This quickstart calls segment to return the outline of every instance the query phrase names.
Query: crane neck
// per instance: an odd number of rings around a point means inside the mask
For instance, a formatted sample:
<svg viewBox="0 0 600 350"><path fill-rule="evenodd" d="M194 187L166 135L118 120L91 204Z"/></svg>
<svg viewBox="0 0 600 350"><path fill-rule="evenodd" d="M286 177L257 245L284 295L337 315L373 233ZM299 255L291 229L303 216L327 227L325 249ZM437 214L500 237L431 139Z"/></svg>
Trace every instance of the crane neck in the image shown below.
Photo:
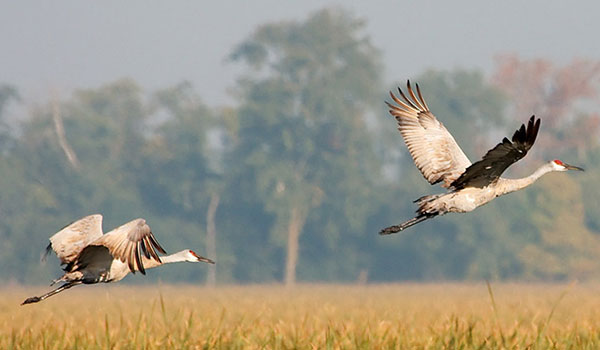
<svg viewBox="0 0 600 350"><path fill-rule="evenodd" d="M153 259L149 259L144 256L142 257L142 261L145 269L153 268L160 266L164 264L172 263L181 262L187 261L185 256L186 250L185 250L172 254L159 257L161 258L161 263Z"/></svg>
<svg viewBox="0 0 600 350"><path fill-rule="evenodd" d="M534 183L538 179L544 175L548 173L557 170L550 163L546 163L538 168L537 170L530 175L526 177L518 179L509 179L503 178L499 179L502 180L499 187L501 189L501 193L499 195L505 194L519 190L528 186Z"/></svg>
<svg viewBox="0 0 600 350"><path fill-rule="evenodd" d="M546 163L538 168L536 171L524 179L528 179L530 185L542 176L548 173L557 170L551 165L553 164Z"/></svg>

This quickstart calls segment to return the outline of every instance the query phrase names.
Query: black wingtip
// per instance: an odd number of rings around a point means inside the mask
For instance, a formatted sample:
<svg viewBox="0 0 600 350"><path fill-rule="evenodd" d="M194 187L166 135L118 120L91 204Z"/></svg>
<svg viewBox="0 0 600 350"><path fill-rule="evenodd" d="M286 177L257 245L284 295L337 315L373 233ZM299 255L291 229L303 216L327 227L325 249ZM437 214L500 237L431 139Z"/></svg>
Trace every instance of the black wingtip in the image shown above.
<svg viewBox="0 0 600 350"><path fill-rule="evenodd" d="M163 254L167 254L166 250L160 245L151 232L149 236L152 244L157 250Z"/></svg>
<svg viewBox="0 0 600 350"><path fill-rule="evenodd" d="M516 130L512 137L512 141L527 144L529 147L532 146L536 139L541 123L541 119L539 118L535 119L535 115L532 115L525 126L523 123L520 128Z"/></svg>
<svg viewBox="0 0 600 350"><path fill-rule="evenodd" d="M141 251L142 242L138 242L134 252L135 256L136 263L138 270L143 274L141 275L145 275L145 268L144 268L141 256L142 252Z"/></svg>
<svg viewBox="0 0 600 350"><path fill-rule="evenodd" d="M52 250L52 243L50 242L45 249L45 251L42 256L40 260L42 261L40 262L45 262L47 260L47 256L49 255Z"/></svg>
<svg viewBox="0 0 600 350"><path fill-rule="evenodd" d="M415 104L415 103L408 98L407 97L403 91L398 86L398 91L401 96L408 105L414 109L419 109ZM411 89L410 85L410 81L407 81L407 87L410 94Z"/></svg>
<svg viewBox="0 0 600 350"><path fill-rule="evenodd" d="M541 118L538 118L534 125L534 133L533 140L535 141L536 138L541 125Z"/></svg>
<svg viewBox="0 0 600 350"><path fill-rule="evenodd" d="M527 142L529 145L533 145L535 143L539 130L541 124L541 120L539 117L536 121L535 116L536 115L532 115L529 122L527 132Z"/></svg>
<svg viewBox="0 0 600 350"><path fill-rule="evenodd" d="M404 94L401 88L398 86L397 89L398 91L401 96L404 96Z"/></svg>
<svg viewBox="0 0 600 350"><path fill-rule="evenodd" d="M513 133L512 141L515 142L525 142L526 138L526 130L525 124L522 124L520 128L516 130L514 134Z"/></svg>
<svg viewBox="0 0 600 350"><path fill-rule="evenodd" d="M146 238L147 237L143 237L140 243L141 252L142 252L147 259L150 259L151 257L150 253L147 249L151 249Z"/></svg>

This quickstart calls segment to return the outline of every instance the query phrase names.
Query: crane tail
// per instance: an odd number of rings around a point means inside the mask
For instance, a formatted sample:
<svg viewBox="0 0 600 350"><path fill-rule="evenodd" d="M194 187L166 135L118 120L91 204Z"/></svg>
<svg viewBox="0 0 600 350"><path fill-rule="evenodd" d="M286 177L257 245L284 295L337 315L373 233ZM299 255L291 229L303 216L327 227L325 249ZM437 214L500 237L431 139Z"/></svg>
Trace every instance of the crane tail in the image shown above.
<svg viewBox="0 0 600 350"><path fill-rule="evenodd" d="M70 281L51 291L41 296L35 296L27 298L26 300L21 303L21 305L23 305L40 302L41 301L49 297L59 293L65 290L74 286L82 283L82 281Z"/></svg>
<svg viewBox="0 0 600 350"><path fill-rule="evenodd" d="M407 228L426 220L434 217L438 215L436 214L434 215L419 215L399 225L390 226L381 230L379 233L381 235L387 235L395 233L402 231Z"/></svg>

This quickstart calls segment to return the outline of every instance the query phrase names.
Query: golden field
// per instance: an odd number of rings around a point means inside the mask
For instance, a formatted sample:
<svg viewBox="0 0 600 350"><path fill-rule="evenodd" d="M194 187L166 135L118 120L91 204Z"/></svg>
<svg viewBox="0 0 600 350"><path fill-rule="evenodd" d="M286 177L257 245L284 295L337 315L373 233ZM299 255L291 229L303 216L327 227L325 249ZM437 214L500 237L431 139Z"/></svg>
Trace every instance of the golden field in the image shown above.
<svg viewBox="0 0 600 350"><path fill-rule="evenodd" d="M49 287L0 289L0 349L560 349L600 349L600 285L562 285L491 284L491 295L485 282L468 284L406 284L355 286L345 285L302 285L292 290L279 286L232 286L213 288L186 286L78 286L39 303L23 306L18 305L27 297L48 291Z"/></svg>

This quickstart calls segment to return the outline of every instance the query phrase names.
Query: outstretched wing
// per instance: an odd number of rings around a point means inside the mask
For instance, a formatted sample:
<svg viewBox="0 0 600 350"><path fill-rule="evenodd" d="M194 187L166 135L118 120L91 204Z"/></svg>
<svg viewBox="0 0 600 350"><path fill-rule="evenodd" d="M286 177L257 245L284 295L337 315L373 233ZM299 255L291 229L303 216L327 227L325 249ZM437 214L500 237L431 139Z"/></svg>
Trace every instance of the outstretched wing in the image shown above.
<svg viewBox="0 0 600 350"><path fill-rule="evenodd" d="M51 249L55 251L62 264L68 264L74 260L87 245L102 236L102 215L97 214L84 217L66 226L50 238L50 243L46 249L46 256Z"/></svg>
<svg viewBox="0 0 600 350"><path fill-rule="evenodd" d="M144 219L139 218L123 225L107 233L90 244L92 246L103 246L107 248L112 256L128 264L129 268L132 273L139 271L145 275L145 269L142 260L142 254L148 259L152 258L158 262L162 262L161 261L156 251L166 254L165 250L159 244L152 233L150 228L146 223Z"/></svg>
<svg viewBox="0 0 600 350"><path fill-rule="evenodd" d="M418 99L415 95L408 80L407 87L411 99L407 98L400 88L397 88L404 102L390 92L391 97L397 105L386 103L390 108L389 113L395 117L398 123L398 129L402 135L412 157L417 167L430 184L435 184L443 181L442 187L447 187L460 176L471 163L454 139L444 126L430 111L422 96L418 83L416 86Z"/></svg>
<svg viewBox="0 0 600 350"><path fill-rule="evenodd" d="M484 187L497 180L504 171L512 164L524 157L535 142L539 129L541 121L533 116L528 121L527 128L524 123L514 134L512 138L512 142L505 137L500 143L486 153L481 160L471 165L452 185L456 189L467 187Z"/></svg>

